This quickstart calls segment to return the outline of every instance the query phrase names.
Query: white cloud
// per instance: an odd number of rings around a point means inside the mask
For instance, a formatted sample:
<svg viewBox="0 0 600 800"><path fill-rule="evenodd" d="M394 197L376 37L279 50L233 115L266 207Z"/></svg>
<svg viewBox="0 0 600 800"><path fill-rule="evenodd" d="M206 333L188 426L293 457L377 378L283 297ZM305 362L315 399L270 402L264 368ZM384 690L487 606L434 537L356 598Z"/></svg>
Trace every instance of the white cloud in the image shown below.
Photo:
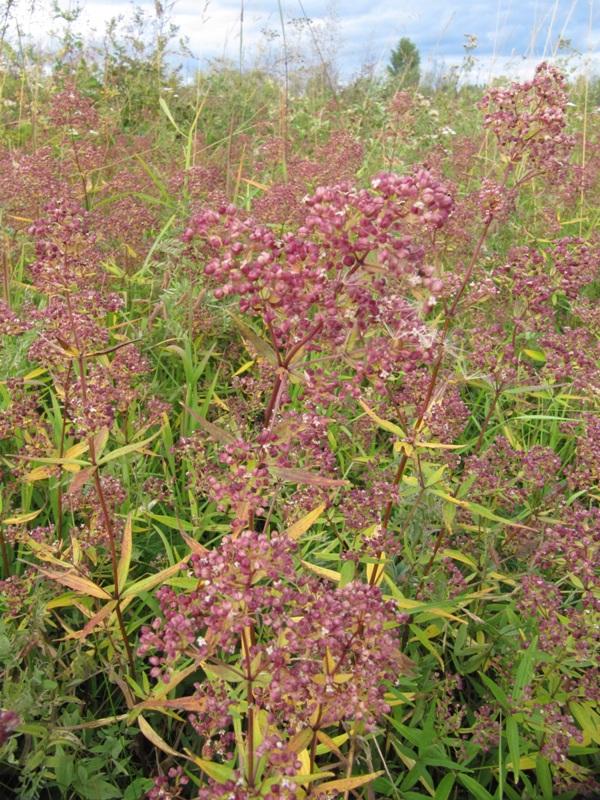
<svg viewBox="0 0 600 800"><path fill-rule="evenodd" d="M533 56L535 61L551 55L559 36L571 40L573 47L581 52L596 51L600 41L600 35L590 19L590 0L473 0L469 3L431 0L425 5L421 0L355 0L350 4L339 2L333 5L333 14L324 13L324 0L282 0L286 20L302 17L304 10L315 26L337 25L335 37L339 45L338 57L342 73L347 76L357 72L366 60L386 65L391 50L402 36L410 37L419 47L423 65L430 59L442 59L447 65L461 63L465 33L478 36L478 47L474 54L483 69L496 74L498 64L503 68L511 57L523 72L520 56ZM278 0L211 0L204 11L202 0L180 0L173 5L173 20L180 28L180 35L189 37L189 47L200 62L213 58L226 57L237 63L242 42L244 62L251 66L260 47L267 45L262 30L269 29L279 35L281 27ZM126 17L131 14L132 3L101 0L81 0L84 10L78 26L87 34L95 30L98 39L102 36L107 20L121 13ZM34 38L47 37L49 29L59 29L60 23L52 21L51 2L44 0L32 16L20 11L20 23ZM136 5L144 9L152 19L155 4L149 0L138 0ZM240 20L243 2L243 25Z"/></svg>

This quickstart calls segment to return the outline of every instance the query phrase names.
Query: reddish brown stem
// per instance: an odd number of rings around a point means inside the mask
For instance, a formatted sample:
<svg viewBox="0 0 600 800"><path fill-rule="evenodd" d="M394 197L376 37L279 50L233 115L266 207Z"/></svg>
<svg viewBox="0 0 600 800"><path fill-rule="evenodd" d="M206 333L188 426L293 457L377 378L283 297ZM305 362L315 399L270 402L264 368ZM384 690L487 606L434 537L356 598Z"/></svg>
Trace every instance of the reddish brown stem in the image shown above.
<svg viewBox="0 0 600 800"><path fill-rule="evenodd" d="M242 645L246 662L247 702L248 707L247 726L247 784L251 789L254 785L255 776L254 773L254 710L253 679L251 663L251 642L254 637L253 630L244 629L242 633Z"/></svg>
<svg viewBox="0 0 600 800"><path fill-rule="evenodd" d="M94 480L96 491L100 504L106 527L109 544L111 559L114 584L114 592L113 597L116 602L116 614L126 651L132 678L136 679L136 673L132 650L120 608L120 593L118 583L118 565L114 530L101 484L95 452L94 437L90 435L88 439L91 463L94 468ZM68 291L65 296L72 330L75 338L78 354L77 358L79 366L82 395L83 402L87 403L87 389L85 369L85 358L74 320Z"/></svg>
<svg viewBox="0 0 600 800"><path fill-rule="evenodd" d="M2 556L4 568L5 575L5 579L10 577L10 571L9 567L8 556L5 539L2 531L0 529L0 544L2 551Z"/></svg>

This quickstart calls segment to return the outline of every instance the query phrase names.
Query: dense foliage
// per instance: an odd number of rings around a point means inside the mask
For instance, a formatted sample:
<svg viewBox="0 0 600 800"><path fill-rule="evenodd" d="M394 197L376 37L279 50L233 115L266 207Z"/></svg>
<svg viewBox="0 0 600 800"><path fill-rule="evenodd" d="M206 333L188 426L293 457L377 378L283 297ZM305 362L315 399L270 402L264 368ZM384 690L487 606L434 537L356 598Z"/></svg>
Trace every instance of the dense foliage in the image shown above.
<svg viewBox="0 0 600 800"><path fill-rule="evenodd" d="M544 800L599 796L600 790L600 450L600 322L597 211L600 171L598 115L583 84L568 85L554 65L542 63L528 82L420 93L366 78L332 92L333 84L308 81L293 98L265 73L231 71L221 64L186 86L157 58L153 73L141 79L135 48L98 64L76 42L60 63L36 75L7 50L0 149L2 280L0 374L1 529L0 636L0 791L5 798L152 798L399 798Z"/></svg>

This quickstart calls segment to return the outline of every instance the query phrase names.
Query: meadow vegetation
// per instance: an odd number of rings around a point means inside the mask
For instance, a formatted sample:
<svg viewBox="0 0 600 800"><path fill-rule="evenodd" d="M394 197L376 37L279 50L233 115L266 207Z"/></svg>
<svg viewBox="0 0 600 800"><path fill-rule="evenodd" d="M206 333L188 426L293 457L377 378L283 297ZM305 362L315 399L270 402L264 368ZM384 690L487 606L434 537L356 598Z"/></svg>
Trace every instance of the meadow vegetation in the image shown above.
<svg viewBox="0 0 600 800"><path fill-rule="evenodd" d="M119 42L113 29L100 56L71 35L45 65L25 48L2 41L0 168L2 296L0 303L0 795L21 800L364 798L456 800L569 800L600 796L600 303L599 260L600 124L594 85L541 63L531 80L482 88L450 81L430 89L366 75L342 87L329 80L323 66L286 84L271 73L216 64L188 85L164 60L170 31Z"/></svg>

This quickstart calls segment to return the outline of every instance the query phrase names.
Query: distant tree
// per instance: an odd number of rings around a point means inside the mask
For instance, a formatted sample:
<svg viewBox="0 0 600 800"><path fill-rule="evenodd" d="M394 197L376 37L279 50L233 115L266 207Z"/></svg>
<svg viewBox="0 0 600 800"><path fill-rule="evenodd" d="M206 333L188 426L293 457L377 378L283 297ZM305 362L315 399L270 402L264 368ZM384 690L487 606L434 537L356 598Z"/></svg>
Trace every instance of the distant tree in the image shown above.
<svg viewBox="0 0 600 800"><path fill-rule="evenodd" d="M387 68L389 73L392 77L401 81L402 85L407 86L415 86L419 83L420 77L420 54L415 44L408 38L404 36L400 41L395 49L393 49L391 54L390 63Z"/></svg>

